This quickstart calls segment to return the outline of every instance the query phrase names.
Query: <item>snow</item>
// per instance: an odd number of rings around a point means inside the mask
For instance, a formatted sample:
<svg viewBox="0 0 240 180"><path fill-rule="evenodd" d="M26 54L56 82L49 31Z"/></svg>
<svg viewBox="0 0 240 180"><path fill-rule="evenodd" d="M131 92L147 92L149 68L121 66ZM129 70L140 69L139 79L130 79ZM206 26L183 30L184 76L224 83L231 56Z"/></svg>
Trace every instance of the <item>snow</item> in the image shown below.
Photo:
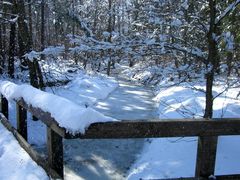
<svg viewBox="0 0 240 180"><path fill-rule="evenodd" d="M82 45L72 48L70 48L68 49L74 53L77 53L78 52L90 50L90 47L86 45L83 44Z"/></svg>
<svg viewBox="0 0 240 180"><path fill-rule="evenodd" d="M32 61L35 59L39 59L39 55L41 55L39 53L35 51L32 51L28 53L23 56L30 61L34 62Z"/></svg>
<svg viewBox="0 0 240 180"><path fill-rule="evenodd" d="M186 10L189 8L188 1L189 0L185 0L182 4L181 6Z"/></svg>
<svg viewBox="0 0 240 180"><path fill-rule="evenodd" d="M162 178L187 177L194 177L195 163L196 151L197 143L196 138L186 138L182 139L178 138L163 138L159 139L153 139L149 146L145 146L144 150L143 150L142 154L133 167L128 176L128 180L143 179L157 179Z"/></svg>
<svg viewBox="0 0 240 180"><path fill-rule="evenodd" d="M8 5L12 6L13 4L9 2L5 1L3 1L2 4L4 5Z"/></svg>
<svg viewBox="0 0 240 180"><path fill-rule="evenodd" d="M57 95L64 97L76 103L77 104L85 107L92 106L99 100L103 100L107 98L111 92L112 93L118 86L118 83L112 78L97 74L84 74L82 73L77 76L69 83L65 86L52 89ZM50 89L47 90L50 91Z"/></svg>
<svg viewBox="0 0 240 180"><path fill-rule="evenodd" d="M30 52L25 54L24 57L31 61L33 61L35 59L39 59L40 55L42 55L51 56L49 55L56 57L60 55L60 54L64 52L65 48L64 46L59 46L53 47L55 46L50 46L46 48L41 52L32 51Z"/></svg>
<svg viewBox="0 0 240 180"><path fill-rule="evenodd" d="M65 46L59 46L53 47L55 46L50 46L46 48L41 52L40 53L44 55L52 55L56 57L60 55L60 54L64 52L65 48Z"/></svg>
<svg viewBox="0 0 240 180"><path fill-rule="evenodd" d="M165 119L178 118L200 118L202 114L202 109L204 109L205 103L204 98L205 100L204 93L190 88L191 87L186 87L182 86L176 86L164 89L158 92L158 93L154 99L158 102L159 102L159 118ZM200 89L204 87L199 86L195 86L194 89Z"/></svg>
<svg viewBox="0 0 240 180"><path fill-rule="evenodd" d="M105 38L110 37L110 33L105 31L102 33Z"/></svg>
<svg viewBox="0 0 240 180"><path fill-rule="evenodd" d="M0 140L0 179L16 180L45 180L49 179L47 175L44 170L35 163L30 157L20 146L17 141L11 133L0 123L0 135L1 133Z"/></svg>
<svg viewBox="0 0 240 180"><path fill-rule="evenodd" d="M225 46L226 50L228 50L232 51L234 48L234 36L230 33L232 32L227 31L229 32L223 33L223 37L226 44L226 48Z"/></svg>
<svg viewBox="0 0 240 180"><path fill-rule="evenodd" d="M102 114L91 108L82 107L69 100L65 98L61 97L45 92L39 90L29 85L24 84L20 85L17 85L11 82L7 81L0 81L0 92L9 100L14 100L12 99L18 100L22 97L26 102L34 107L39 108L46 112L49 112L54 119L58 122L59 126L67 129L67 131L74 134L79 132L83 134L85 133L85 131L92 123L99 122L116 121L114 118L107 117Z"/></svg>
<svg viewBox="0 0 240 180"><path fill-rule="evenodd" d="M177 19L173 19L171 23L172 26L176 26L177 27L181 25L182 25L182 24L181 20Z"/></svg>
<svg viewBox="0 0 240 180"><path fill-rule="evenodd" d="M140 120L147 119L153 119L157 117L157 107L155 103L152 99L155 96L152 92L151 88L146 87L142 87L140 84L134 83L130 81L123 77L118 77L118 80L119 86L115 91L110 94L109 98L103 100L99 100L97 104L95 105L94 109L98 110L100 112L108 116L123 120L133 120L142 119Z"/></svg>

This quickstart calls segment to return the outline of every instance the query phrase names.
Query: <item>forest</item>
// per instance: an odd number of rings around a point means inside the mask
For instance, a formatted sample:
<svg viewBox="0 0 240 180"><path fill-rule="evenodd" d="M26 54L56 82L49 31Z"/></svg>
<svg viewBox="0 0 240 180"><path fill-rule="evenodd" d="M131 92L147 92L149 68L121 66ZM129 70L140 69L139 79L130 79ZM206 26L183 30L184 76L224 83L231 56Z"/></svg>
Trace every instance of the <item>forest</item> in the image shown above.
<svg viewBox="0 0 240 180"><path fill-rule="evenodd" d="M40 95L31 104L52 113L55 119L65 119L58 123L64 127L70 127L69 132L79 131L84 133L88 126L98 118L103 118L102 122L120 120L154 119L239 118L240 106L240 0L177 0L28 0L0 0L0 93L9 97L9 102L20 94L25 99L36 94ZM96 175L91 175L89 168L76 166L80 162L88 166L92 166L102 179L140 179L188 177L194 176L194 169L193 160L196 153L197 141L195 136L185 138L175 138L134 140L103 142L107 146L123 151L128 146L127 152L132 153L132 156L124 154L126 163L121 163L117 157L110 158L110 165L104 157L108 154L101 151L102 158L91 155L86 141L81 142L86 146L85 150L78 150L73 142L63 144L68 153L64 161L67 165L65 179L98 179ZM214 169L219 174L239 173L237 158L240 148L238 142L240 137L218 139L217 161L220 165ZM74 103L68 105L74 110L54 116L59 110L58 102L50 96L42 102L40 91L60 96ZM46 148L45 135L42 137L29 133L31 143L43 152ZM29 126L36 130L46 131L35 117L29 115L28 119L33 119ZM66 119L74 119L77 115L82 117L83 125L76 127L75 121L65 123ZM103 148L99 142L88 140L93 149ZM158 156L157 147L168 155L160 155L155 161L151 162L152 158ZM83 109L84 113L79 113L74 111L75 104ZM44 179L42 172L37 172L36 179ZM9 105L9 112L16 112L15 107ZM5 90L6 86L10 86L17 91ZM74 161L70 158L69 154L76 154ZM27 171L20 176L24 179L29 172ZM80 151L85 157L76 158ZM14 117L9 116L10 122L15 123ZM235 159L234 163L229 166L228 161ZM90 121L84 123L84 117ZM0 163L2 153L0 147ZM75 175L70 169L76 170ZM111 163L117 166L111 167ZM184 162L184 158L189 159ZM76 116L70 114L76 113Z"/></svg>

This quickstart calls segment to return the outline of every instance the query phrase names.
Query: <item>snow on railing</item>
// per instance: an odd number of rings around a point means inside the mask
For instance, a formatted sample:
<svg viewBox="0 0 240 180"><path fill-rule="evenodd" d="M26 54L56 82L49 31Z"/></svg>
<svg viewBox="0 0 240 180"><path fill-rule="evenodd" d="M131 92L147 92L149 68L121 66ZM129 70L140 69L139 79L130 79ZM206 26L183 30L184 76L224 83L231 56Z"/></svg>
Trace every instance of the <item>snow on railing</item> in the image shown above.
<svg viewBox="0 0 240 180"><path fill-rule="evenodd" d="M21 98L30 106L41 109L42 111L50 113L51 117L55 119L59 126L64 128L70 133L75 134L79 133L84 134L86 129L93 123L99 122L116 121L116 120L110 117L104 116L104 115L89 107L82 107L69 100L59 96L44 92L31 86L26 84L18 85L8 81L0 81L0 93L9 100L20 100Z"/></svg>

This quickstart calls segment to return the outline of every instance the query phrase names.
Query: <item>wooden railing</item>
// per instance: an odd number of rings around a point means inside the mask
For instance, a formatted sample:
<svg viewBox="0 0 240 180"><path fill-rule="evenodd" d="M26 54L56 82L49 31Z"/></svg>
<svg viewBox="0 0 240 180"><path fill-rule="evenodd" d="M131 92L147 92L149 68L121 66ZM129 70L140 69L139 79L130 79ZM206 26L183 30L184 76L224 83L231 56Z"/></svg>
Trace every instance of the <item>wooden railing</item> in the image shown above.
<svg viewBox="0 0 240 180"><path fill-rule="evenodd" d="M138 121L123 121L117 122L95 123L90 126L84 135L80 134L73 135L68 133L64 128L59 127L57 121L51 117L51 114L40 109L27 104L23 99L16 101L17 111L17 129L13 128L8 119L8 101L1 95L1 121L9 131L10 130L19 142L22 147L27 151L34 161L41 165L52 178L64 178L63 165L63 149L62 138L69 139L81 138L82 139L113 139L136 138L151 138L174 137L179 137L198 136L198 146L195 177L191 178L178 178L181 179L211 179L209 175L214 175L215 162L217 146L217 137L221 135L240 135L240 119L208 119L160 120ZM27 142L27 110L40 120L47 126L47 143L48 155L47 159L43 159ZM216 176L216 179L240 179L240 175L225 175L223 176Z"/></svg>

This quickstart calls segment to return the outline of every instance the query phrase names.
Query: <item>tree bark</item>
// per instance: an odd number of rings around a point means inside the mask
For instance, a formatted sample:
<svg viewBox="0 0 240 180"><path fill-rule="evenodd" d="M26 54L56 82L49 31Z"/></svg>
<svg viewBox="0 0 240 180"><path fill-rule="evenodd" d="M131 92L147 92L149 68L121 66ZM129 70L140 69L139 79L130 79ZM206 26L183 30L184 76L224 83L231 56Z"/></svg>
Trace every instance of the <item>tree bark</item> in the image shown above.
<svg viewBox="0 0 240 180"><path fill-rule="evenodd" d="M43 51L45 47L45 1L43 0L41 2L41 50Z"/></svg>
<svg viewBox="0 0 240 180"><path fill-rule="evenodd" d="M3 56L3 47L2 40L3 42L2 28L2 23L0 26L0 74L4 73L3 72L4 61Z"/></svg>
<svg viewBox="0 0 240 180"><path fill-rule="evenodd" d="M206 74L206 104L205 109L204 118L212 118L213 112L213 93L212 91L214 79L214 75L217 70L219 62L218 51L217 47L216 36L218 32L218 27L215 23L216 15L216 1L214 0L209 0L210 16L210 24L209 31L207 35L208 43L208 48L207 71L208 71Z"/></svg>
<svg viewBox="0 0 240 180"><path fill-rule="evenodd" d="M28 12L29 26L29 36L31 44L33 45L33 32L32 17L32 0L28 0Z"/></svg>
<svg viewBox="0 0 240 180"><path fill-rule="evenodd" d="M0 25L0 74L4 72L5 67L6 55L6 43L7 45L6 41L7 37L6 36L7 29L6 28L6 24L2 23ZM5 18L5 14L3 14L7 11L7 7L5 6L3 6L3 0L0 0L1 6L3 7L1 7L3 12L2 17Z"/></svg>
<svg viewBox="0 0 240 180"><path fill-rule="evenodd" d="M18 37L19 49L19 53L20 57L21 65L22 70L26 69L28 64L24 57L23 56L27 53L31 51L32 47L29 35L29 32L28 27L26 22L26 18L24 2L23 0L14 0L14 5L18 14Z"/></svg>
<svg viewBox="0 0 240 180"><path fill-rule="evenodd" d="M16 33L16 26L15 22L13 22L11 23L10 32L10 38L9 51L8 66L8 75L12 78L14 78L14 59L15 53Z"/></svg>
<svg viewBox="0 0 240 180"><path fill-rule="evenodd" d="M113 28L112 23L112 12L113 14L112 7L112 0L108 0L108 6L109 16L108 23L108 27L107 31L109 32L108 42L111 42L112 38L112 32ZM109 50L109 60L107 66L107 75L109 76L110 74L112 61L111 58L111 50Z"/></svg>

